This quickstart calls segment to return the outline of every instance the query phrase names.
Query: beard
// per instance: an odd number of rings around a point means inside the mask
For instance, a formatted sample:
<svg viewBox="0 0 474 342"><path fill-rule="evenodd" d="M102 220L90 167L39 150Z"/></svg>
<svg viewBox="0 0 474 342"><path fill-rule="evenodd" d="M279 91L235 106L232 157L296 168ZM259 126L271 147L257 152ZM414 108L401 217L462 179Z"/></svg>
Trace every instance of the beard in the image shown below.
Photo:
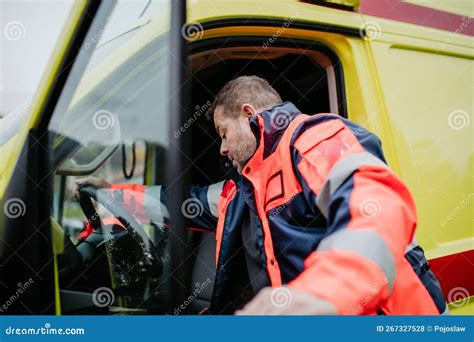
<svg viewBox="0 0 474 342"><path fill-rule="evenodd" d="M233 165L237 170L240 175L244 166L247 162L254 154L256 150L257 145L256 140L254 135L250 136L242 136L240 139L240 143L233 157L234 158Z"/></svg>

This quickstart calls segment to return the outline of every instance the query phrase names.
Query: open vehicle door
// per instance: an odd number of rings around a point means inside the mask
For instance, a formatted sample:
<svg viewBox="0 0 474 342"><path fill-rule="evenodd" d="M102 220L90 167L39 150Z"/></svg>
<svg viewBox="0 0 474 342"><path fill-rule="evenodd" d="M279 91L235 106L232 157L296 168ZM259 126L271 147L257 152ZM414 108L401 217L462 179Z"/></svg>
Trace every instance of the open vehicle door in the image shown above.
<svg viewBox="0 0 474 342"><path fill-rule="evenodd" d="M185 89L184 39L181 32L185 18L185 2L160 0L144 1L78 1L73 9L43 81L37 93L27 124L20 133L3 174L0 191L2 207L10 210L0 223L0 280L5 288L0 291L5 300L13 296L21 283L29 285L19 301L12 300L7 313L53 314L142 311L160 313L168 312L185 299L188 284L186 235L181 210L184 194L188 193L184 160L187 149L184 139L171 140L171 133L181 126L186 114L183 96ZM109 175L111 181L121 179L114 176L115 155L122 156L126 164L125 146L133 145L133 167L129 179L135 170L144 185L163 185L168 187L166 213L142 223L121 206L119 201L107 192L88 188L82 192L80 207L74 201L71 189L77 176L94 175ZM88 227L95 229L95 246L84 255L84 243L69 227L74 218L83 219L85 214ZM143 168L135 167L135 151L147 153ZM159 155L160 162L150 166L146 161L155 159Z"/></svg>

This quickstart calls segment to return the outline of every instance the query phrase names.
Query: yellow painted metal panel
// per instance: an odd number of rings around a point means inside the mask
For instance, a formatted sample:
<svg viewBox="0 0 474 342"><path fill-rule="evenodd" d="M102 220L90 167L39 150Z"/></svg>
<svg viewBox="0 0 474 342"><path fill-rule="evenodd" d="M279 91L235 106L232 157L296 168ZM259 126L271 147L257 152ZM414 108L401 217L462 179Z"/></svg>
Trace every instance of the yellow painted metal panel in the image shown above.
<svg viewBox="0 0 474 342"><path fill-rule="evenodd" d="M401 176L408 184L414 195L418 210L419 222L417 237L424 247L428 257L432 258L472 249L474 245L472 226L472 215L474 211L473 164L473 144L471 119L473 106L471 87L474 69L473 56L464 54L457 56L420 50L419 45L414 49L410 49L406 40L404 47L375 42L372 46L390 118L394 139L386 142L396 146L396 157L399 161Z"/></svg>
<svg viewBox="0 0 474 342"><path fill-rule="evenodd" d="M290 0L279 1L269 0L261 0L257 1L247 0L233 1L235 0L203 0L201 1L192 1L188 2L188 22L202 22L207 20L211 20L229 18L278 18L282 19L293 18L303 21L325 23L359 29L361 22L361 18L360 14L352 12Z"/></svg>
<svg viewBox="0 0 474 342"><path fill-rule="evenodd" d="M466 298L462 299L459 301L449 304L449 308L452 315L474 315L474 296L473 296Z"/></svg>

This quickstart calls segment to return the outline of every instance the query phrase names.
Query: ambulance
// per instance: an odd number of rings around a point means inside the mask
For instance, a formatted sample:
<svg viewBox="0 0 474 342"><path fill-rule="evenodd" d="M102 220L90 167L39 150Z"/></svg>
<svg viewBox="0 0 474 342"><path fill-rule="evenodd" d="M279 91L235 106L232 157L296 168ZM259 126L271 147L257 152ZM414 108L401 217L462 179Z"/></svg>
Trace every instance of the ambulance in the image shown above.
<svg viewBox="0 0 474 342"><path fill-rule="evenodd" d="M473 216L474 210L472 97L474 46L473 6L471 1L375 0L335 0L307 1L285 0L164 0L134 1L76 0L32 102L16 127L3 125L0 152L0 258L1 312L5 314L199 314L210 305L215 269L215 234L189 228L188 219L201 208L183 208L190 187L211 184L226 178L233 170L219 154L219 137L204 116L218 90L235 76L256 74L269 80L284 100L293 102L304 114L331 112L354 121L380 137L389 166L407 183L415 198L418 214L417 241L423 248L433 271L438 276L452 314L474 314L474 285ZM90 187L79 204L72 194L75 179L92 175L108 182L168 186L167 206L155 221L143 223L111 199L106 200ZM100 224L105 232L87 249L87 259L78 250L85 235L94 236L93 224Z"/></svg>

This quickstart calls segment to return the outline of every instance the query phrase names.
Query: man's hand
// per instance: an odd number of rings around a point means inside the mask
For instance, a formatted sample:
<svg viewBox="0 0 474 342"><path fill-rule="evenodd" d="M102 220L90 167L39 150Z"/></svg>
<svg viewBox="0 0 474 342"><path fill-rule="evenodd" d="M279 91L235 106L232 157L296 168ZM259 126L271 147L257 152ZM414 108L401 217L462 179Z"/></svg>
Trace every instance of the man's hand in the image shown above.
<svg viewBox="0 0 474 342"><path fill-rule="evenodd" d="M80 199L80 189L87 186L92 186L98 189L105 188L110 188L111 184L104 180L96 177L88 176L88 177L77 179L73 188L73 194L77 201L81 200Z"/></svg>
<svg viewBox="0 0 474 342"><path fill-rule="evenodd" d="M267 287L261 290L252 301L251 301L241 310L236 311L236 315L338 315L337 309L329 302L291 287L284 286L284 287L275 288Z"/></svg>

